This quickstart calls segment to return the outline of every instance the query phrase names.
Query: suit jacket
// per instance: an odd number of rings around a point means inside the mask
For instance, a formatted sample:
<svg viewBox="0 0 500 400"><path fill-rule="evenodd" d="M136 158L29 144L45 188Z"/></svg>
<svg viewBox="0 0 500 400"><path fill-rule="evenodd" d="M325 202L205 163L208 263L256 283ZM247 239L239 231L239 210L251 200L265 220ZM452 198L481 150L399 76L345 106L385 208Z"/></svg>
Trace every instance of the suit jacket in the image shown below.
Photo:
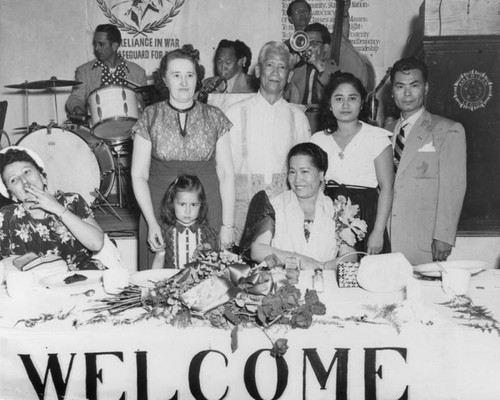
<svg viewBox="0 0 500 400"><path fill-rule="evenodd" d="M71 113L75 107L79 106L84 112L87 108L87 101L90 93L101 86L101 81L102 71L100 67L92 68L96 60L92 60L78 67L75 74L75 80L83 82L81 85L74 86L72 92L66 102L66 108L69 113ZM146 73L144 69L135 63L125 60L126 66L126 79L127 79L141 86L147 85Z"/></svg>
<svg viewBox="0 0 500 400"><path fill-rule="evenodd" d="M413 265L432 262L431 242L435 239L454 245L458 223L466 189L466 144L464 128L461 124L428 112L426 109L414 125L406 141L394 183L394 199L389 223L392 251L403 253ZM393 121L387 128L393 131L397 121Z"/></svg>

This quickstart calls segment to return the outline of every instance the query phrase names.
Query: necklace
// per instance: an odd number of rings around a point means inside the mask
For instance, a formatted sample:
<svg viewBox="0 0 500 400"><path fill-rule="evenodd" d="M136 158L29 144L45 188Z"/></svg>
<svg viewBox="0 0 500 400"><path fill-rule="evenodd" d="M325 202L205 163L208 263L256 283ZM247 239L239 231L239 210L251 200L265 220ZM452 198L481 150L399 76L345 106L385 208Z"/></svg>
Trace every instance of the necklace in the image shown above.
<svg viewBox="0 0 500 400"><path fill-rule="evenodd" d="M340 149L340 150L337 154L340 160L344 160L344 153L348 146L356 135L360 130L362 125L358 123L359 125L354 132L348 135L346 135L347 139L347 140L342 149L342 147L335 138L332 133L332 138L337 144L337 145ZM344 136L341 130L337 128L337 133L340 137Z"/></svg>
<svg viewBox="0 0 500 400"><path fill-rule="evenodd" d="M187 127L189 112L190 111L194 108L195 104L195 102L189 107L185 109L178 109L178 108L174 106L168 101L168 105L175 111L177 112L177 120L180 134L184 137L187 135ZM185 117L184 126L183 128L181 122L180 118L180 114L186 114Z"/></svg>

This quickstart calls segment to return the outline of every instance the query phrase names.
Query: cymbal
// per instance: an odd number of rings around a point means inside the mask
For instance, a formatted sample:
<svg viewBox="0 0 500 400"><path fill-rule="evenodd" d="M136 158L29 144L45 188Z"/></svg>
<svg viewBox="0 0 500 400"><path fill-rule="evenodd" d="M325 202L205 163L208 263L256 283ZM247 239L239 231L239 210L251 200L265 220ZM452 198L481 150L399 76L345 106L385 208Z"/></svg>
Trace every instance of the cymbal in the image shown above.
<svg viewBox="0 0 500 400"><path fill-rule="evenodd" d="M35 81L29 82L27 81L23 83L19 84L6 85L5 87L9 88L18 89L46 89L50 88L61 87L74 86L82 84L82 82L78 81L64 80L60 80L55 77L52 77L48 80Z"/></svg>

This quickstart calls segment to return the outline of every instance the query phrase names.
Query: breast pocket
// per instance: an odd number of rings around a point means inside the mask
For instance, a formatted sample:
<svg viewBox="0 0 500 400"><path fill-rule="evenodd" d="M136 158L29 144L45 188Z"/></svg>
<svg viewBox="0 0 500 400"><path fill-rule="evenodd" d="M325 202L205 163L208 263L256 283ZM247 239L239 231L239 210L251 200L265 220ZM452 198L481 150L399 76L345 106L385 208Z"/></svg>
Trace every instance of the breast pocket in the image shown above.
<svg viewBox="0 0 500 400"><path fill-rule="evenodd" d="M415 179L438 179L438 169L439 165L438 154L437 152L419 152L415 159L413 163L413 175Z"/></svg>

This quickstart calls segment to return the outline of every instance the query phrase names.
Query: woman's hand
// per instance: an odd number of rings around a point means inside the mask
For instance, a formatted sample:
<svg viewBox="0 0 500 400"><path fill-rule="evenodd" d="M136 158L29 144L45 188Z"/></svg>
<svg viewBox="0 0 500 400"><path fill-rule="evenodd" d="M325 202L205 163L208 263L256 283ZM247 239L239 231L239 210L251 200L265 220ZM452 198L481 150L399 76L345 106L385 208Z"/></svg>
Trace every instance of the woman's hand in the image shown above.
<svg viewBox="0 0 500 400"><path fill-rule="evenodd" d="M232 226L223 225L221 226L220 235L220 245L221 249L226 249L231 247L234 243L234 227Z"/></svg>
<svg viewBox="0 0 500 400"><path fill-rule="evenodd" d="M162 234L161 229L157 222L155 220L155 222L149 225L148 228L148 243L152 251L156 253L157 252L165 248L165 245Z"/></svg>
<svg viewBox="0 0 500 400"><path fill-rule="evenodd" d="M300 256L301 262L301 269L304 270L308 270L325 269L325 264L318 261L312 258L304 256Z"/></svg>
<svg viewBox="0 0 500 400"><path fill-rule="evenodd" d="M374 230L369 236L367 244L367 253L370 255L378 254L382 251L384 240L383 236L383 232L384 231L380 232Z"/></svg>
<svg viewBox="0 0 500 400"><path fill-rule="evenodd" d="M53 195L49 193L47 189L41 189L33 185L29 184L24 188L26 192L32 195L25 201L31 203L29 209L40 209L49 213L59 216L64 212L65 208L61 203L59 203Z"/></svg>

